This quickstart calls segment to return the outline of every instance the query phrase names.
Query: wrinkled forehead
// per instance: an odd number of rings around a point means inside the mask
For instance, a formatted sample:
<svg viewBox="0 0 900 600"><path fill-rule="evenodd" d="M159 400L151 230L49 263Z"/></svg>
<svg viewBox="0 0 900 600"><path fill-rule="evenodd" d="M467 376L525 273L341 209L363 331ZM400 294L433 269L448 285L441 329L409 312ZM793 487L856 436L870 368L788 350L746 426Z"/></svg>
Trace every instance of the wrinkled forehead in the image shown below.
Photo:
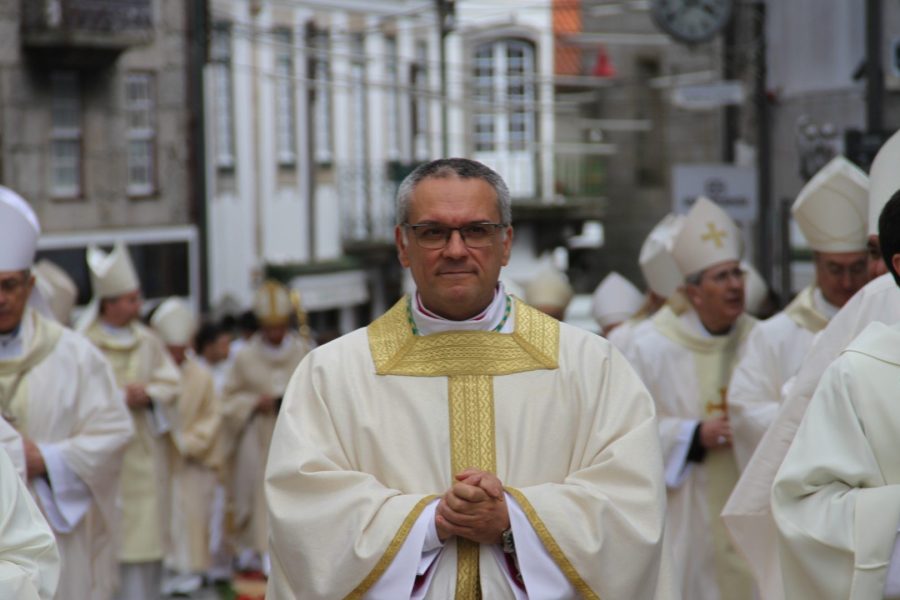
<svg viewBox="0 0 900 600"><path fill-rule="evenodd" d="M500 220L501 214L497 192L486 180L479 178L462 178L453 174L445 176L430 176L420 181L411 194L409 209L410 218L415 215L415 221L430 220L441 221L441 216L450 217L465 215L471 216L471 221L486 221L496 222Z"/></svg>

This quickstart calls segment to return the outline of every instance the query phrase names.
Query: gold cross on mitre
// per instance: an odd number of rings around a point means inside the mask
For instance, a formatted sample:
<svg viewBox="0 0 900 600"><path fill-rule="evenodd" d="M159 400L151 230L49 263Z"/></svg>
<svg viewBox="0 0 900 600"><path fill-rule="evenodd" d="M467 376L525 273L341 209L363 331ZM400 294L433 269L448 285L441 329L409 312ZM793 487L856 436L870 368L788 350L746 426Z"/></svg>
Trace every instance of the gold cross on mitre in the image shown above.
<svg viewBox="0 0 900 600"><path fill-rule="evenodd" d="M713 221L707 222L708 232L701 235L701 240L704 241L712 240L716 247L719 248L723 247L723 240L728 235L726 231L717 229Z"/></svg>
<svg viewBox="0 0 900 600"><path fill-rule="evenodd" d="M719 389L720 403L714 403L710 401L707 402L705 407L707 416L717 411L727 414L727 388L724 387Z"/></svg>

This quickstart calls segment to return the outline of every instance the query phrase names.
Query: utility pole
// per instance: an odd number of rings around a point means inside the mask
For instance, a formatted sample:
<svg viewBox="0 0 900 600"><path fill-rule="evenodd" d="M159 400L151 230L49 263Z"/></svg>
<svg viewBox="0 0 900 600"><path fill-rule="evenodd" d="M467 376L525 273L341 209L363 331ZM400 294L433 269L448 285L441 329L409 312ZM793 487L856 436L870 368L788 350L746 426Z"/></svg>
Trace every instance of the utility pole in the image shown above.
<svg viewBox="0 0 900 600"><path fill-rule="evenodd" d="M441 117L442 155L445 158L449 156L448 105L449 101L447 79L446 54L446 36L453 31L455 23L455 0L436 0L436 5L438 17L440 85Z"/></svg>

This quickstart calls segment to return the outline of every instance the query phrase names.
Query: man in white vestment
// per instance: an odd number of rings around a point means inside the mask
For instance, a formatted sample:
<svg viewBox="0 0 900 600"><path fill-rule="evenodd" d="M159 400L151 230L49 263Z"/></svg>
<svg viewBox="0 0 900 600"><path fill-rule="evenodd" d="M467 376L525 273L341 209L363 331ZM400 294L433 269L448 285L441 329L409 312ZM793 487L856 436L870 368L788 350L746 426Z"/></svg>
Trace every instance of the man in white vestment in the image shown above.
<svg viewBox="0 0 900 600"><path fill-rule="evenodd" d="M739 467L743 469L769 425L773 421L781 403L782 389L797 371L812 342L813 336L824 328L828 321L868 280L867 226L868 176L843 157L837 157L820 170L802 189L792 207L792 214L813 252L815 282L805 289L781 312L758 325L748 339L746 354L736 367L729 388L729 413L734 435L734 448Z"/></svg>
<svg viewBox="0 0 900 600"><path fill-rule="evenodd" d="M30 495L20 475L4 449L0 446L0 598L14 600L52 600L57 589L60 569L60 559L54 536ZM6 439L13 429L0 418L0 439Z"/></svg>
<svg viewBox="0 0 900 600"><path fill-rule="evenodd" d="M467 159L442 159L419 166L398 189L396 243L401 264L411 270L417 289L370 325L311 352L293 376L275 432L265 481L271 521L272 572L267 596L270 600L342 598L489 598L493 600L537 598L638 599L671 597L670 568L661 552L664 505L661 460L651 399L625 359L603 338L560 322L507 295L498 277L509 256L512 240L509 192L501 177L484 165Z"/></svg>
<svg viewBox="0 0 900 600"><path fill-rule="evenodd" d="M620 274L612 271L598 285L592 295L592 315L601 328L601 334L608 339L613 332L639 311L644 303L644 296L633 284Z"/></svg>
<svg viewBox="0 0 900 600"><path fill-rule="evenodd" d="M778 547L786 598L855 599L900 598L900 461L897 457L897 442L900 437L900 412L897 405L900 376L900 323L888 324L873 321L824 373L775 479L772 496L772 510L778 530ZM897 286L900 280L900 191L887 203L880 219L879 241L885 262Z"/></svg>
<svg viewBox="0 0 900 600"><path fill-rule="evenodd" d="M679 316L670 310L657 312L648 331L632 342L632 363L652 394L657 408L668 492L666 543L672 552L682 598L698 600L753 598L753 585L746 566L731 544L718 516L736 480L738 473L732 450L726 391L731 373L742 353L755 320L744 313L744 272L739 264L742 242L739 229L723 210L703 196L692 207L674 241L672 254L686 280L684 291L691 307Z"/></svg>
<svg viewBox="0 0 900 600"><path fill-rule="evenodd" d="M203 577L211 565L209 547L211 512L221 457L218 451L218 442L222 419L220 404L211 373L195 359L190 348L196 325L196 316L184 300L172 297L165 300L156 308L150 320L150 325L162 340L181 373L181 392L176 402L171 433L172 444L169 468L171 486L169 530L171 543L165 558L165 566L175 573L164 582L163 592L188 595L203 586Z"/></svg>
<svg viewBox="0 0 900 600"><path fill-rule="evenodd" d="M289 379L299 363L312 347L309 338L292 327L292 319L299 316L299 299L278 281L270 280L263 283L255 295L253 311L260 328L238 352L229 373L222 396L224 420L232 456L229 466L234 518L234 535L238 553L237 560L239 570L268 572L268 523L263 488L265 467L276 419Z"/></svg>
<svg viewBox="0 0 900 600"><path fill-rule="evenodd" d="M874 320L890 324L900 320L900 292L889 275L881 275L867 284L852 297L816 336L796 375L786 388L781 408L757 446L722 514L729 532L742 552L747 557L759 579L768 582L762 591L766 600L779 600L784 597L780 579L780 568L776 552L775 529L770 506L771 490L775 475L793 438L812 395L824 371L857 336ZM874 159L869 175L868 228L870 247L878 247L878 218L887 201L900 187L900 133L895 133L884 145ZM884 261L876 270L870 256L869 273L885 270Z"/></svg>
<svg viewBox="0 0 900 600"><path fill-rule="evenodd" d="M30 270L40 229L36 216L25 201L9 189L0 187L0 378L0 406L4 420L12 424L20 434L25 457L28 484L57 539L61 558L60 597L90 600L108 600L114 588L116 563L113 542L119 516L115 505L122 451L133 435L132 424L108 362L88 340L27 305L36 281ZM52 301L51 290L45 288L43 300Z"/></svg>
<svg viewBox="0 0 900 600"><path fill-rule="evenodd" d="M686 302L679 290L683 283L683 277L671 254L674 237L684 222L683 215L668 214L651 230L641 247L638 263L647 286L646 299L643 305L628 319L610 333L607 339L628 357L630 352L632 340L652 326L649 319L660 310L672 310L678 314L684 312Z"/></svg>
<svg viewBox="0 0 900 600"><path fill-rule="evenodd" d="M138 320L142 301L139 281L126 247L119 242L109 254L93 246L88 248L87 258L94 298L79 321L79 328L100 350L112 365L116 383L129 410L135 434L124 453L118 501L121 507L121 527L117 542L119 558L119 587L116 595L123 600L157 600L162 576L162 561L168 542L168 456L171 413L180 388L180 373L158 336Z"/></svg>

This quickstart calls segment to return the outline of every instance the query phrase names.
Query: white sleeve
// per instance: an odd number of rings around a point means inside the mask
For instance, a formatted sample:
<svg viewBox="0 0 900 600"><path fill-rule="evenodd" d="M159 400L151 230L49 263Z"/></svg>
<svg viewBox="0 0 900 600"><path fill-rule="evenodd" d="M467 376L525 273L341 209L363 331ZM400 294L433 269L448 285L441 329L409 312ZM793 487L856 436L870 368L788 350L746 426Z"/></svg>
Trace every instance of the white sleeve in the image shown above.
<svg viewBox="0 0 900 600"><path fill-rule="evenodd" d="M44 509L47 519L53 530L59 533L70 533L86 515L91 505L92 499L90 488L66 463L58 446L54 444L38 444L44 460L49 481L42 477L34 478L31 483Z"/></svg>
<svg viewBox="0 0 900 600"><path fill-rule="evenodd" d="M145 412L149 427L156 437L161 436L171 431L171 424L166 414L167 407L163 403L151 398L151 404Z"/></svg>
<svg viewBox="0 0 900 600"><path fill-rule="evenodd" d="M884 598L888 599L895 598L900 598L900 534L896 537L893 550L890 560L884 590Z"/></svg>
<svg viewBox="0 0 900 600"><path fill-rule="evenodd" d="M519 569L527 591L523 592L513 581L504 561L502 571L508 580L518 600L561 600L579 597L577 592L547 551L521 507L511 495L505 494L509 510L510 524L512 529ZM502 555L502 550L494 545L494 550ZM505 561L505 557L499 557Z"/></svg>
<svg viewBox="0 0 900 600"><path fill-rule="evenodd" d="M439 500L435 499L426 506L415 522L409 534L386 571L364 596L365 600L396 600L401 598L420 599L426 594L435 570L430 568L440 555L444 547L438 538L434 521L436 508ZM416 579L419 575L426 575L425 580L413 594L413 589Z"/></svg>
<svg viewBox="0 0 900 600"><path fill-rule="evenodd" d="M687 459L694 433L699 422L695 420L684 420L680 425L673 450L669 455L664 466L665 483L668 488L677 488L682 485L690 471L690 466L687 461Z"/></svg>

